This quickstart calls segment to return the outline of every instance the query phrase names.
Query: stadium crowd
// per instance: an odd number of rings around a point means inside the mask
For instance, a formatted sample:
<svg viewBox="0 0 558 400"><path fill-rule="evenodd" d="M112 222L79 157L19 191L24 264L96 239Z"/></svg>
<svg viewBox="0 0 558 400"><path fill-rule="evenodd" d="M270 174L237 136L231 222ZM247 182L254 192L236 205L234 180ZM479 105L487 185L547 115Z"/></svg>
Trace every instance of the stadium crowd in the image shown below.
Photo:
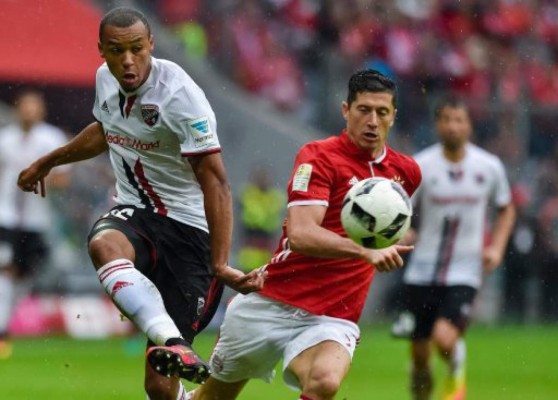
<svg viewBox="0 0 558 400"><path fill-rule="evenodd" d="M502 274L507 315L523 319L534 287L539 289L536 316L558 322L558 297L553 289L558 283L558 168L557 112L558 102L558 0L497 1L465 0L189 0L137 0L152 18L157 17L175 32L188 57L204 58L248 92L267 100L275 108L323 131L328 135L339 130L343 121L336 117L344 94L344 78L363 66L375 68L396 79L399 89L397 119L392 137L398 150L412 154L434 141L431 117L433 103L444 92L450 91L462 95L469 104L475 124L475 142L501 157L513 186L514 200L521 212ZM64 206L62 229L76 243L95 212L111 201L109 194L111 180L102 163L91 165L107 177L93 189L82 177L91 173L89 168L77 168L70 185L70 195L82 193L95 204L86 209L73 202Z"/></svg>

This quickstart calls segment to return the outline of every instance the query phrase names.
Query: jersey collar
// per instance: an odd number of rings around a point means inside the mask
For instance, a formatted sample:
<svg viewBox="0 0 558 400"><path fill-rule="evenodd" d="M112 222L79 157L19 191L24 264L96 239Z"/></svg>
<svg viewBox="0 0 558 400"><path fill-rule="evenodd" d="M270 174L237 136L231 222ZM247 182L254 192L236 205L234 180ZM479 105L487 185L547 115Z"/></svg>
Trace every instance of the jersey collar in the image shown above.
<svg viewBox="0 0 558 400"><path fill-rule="evenodd" d="M388 147L386 143L382 153L376 158L372 157L370 153L361 149L352 142L349 137L345 129L341 132L340 140L348 154L362 160L370 162L374 164L381 164L386 158L388 151Z"/></svg>

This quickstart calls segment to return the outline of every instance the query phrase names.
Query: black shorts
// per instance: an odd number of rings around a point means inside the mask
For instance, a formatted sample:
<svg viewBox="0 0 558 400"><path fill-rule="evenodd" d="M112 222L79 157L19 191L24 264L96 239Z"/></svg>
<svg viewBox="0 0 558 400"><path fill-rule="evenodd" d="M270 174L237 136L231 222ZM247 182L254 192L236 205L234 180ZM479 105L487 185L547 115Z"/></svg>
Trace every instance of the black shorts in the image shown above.
<svg viewBox="0 0 558 400"><path fill-rule="evenodd" d="M473 302L477 292L475 288L463 285L451 286L433 286L405 285L404 290L406 301L406 311L412 315L414 322L414 328L410 335L411 339L423 339L430 338L435 321L441 318L449 320L463 334L470 322Z"/></svg>
<svg viewBox="0 0 558 400"><path fill-rule="evenodd" d="M5 266L10 265L16 267L16 274L20 277L26 277L34 274L42 268L48 259L49 253L49 249L45 242L42 234L35 232L4 228L0 226L0 269Z"/></svg>
<svg viewBox="0 0 558 400"><path fill-rule="evenodd" d="M218 283L211 272L210 265L211 256L209 234L203 230L186 225L168 217L159 215L152 211L131 206L117 206L95 223L89 235L88 241L97 233L107 229L116 229L125 234L132 244L136 252L135 267L155 284L161 294L166 309L186 340L192 344L195 335L207 326L217 309L223 290L222 284Z"/></svg>

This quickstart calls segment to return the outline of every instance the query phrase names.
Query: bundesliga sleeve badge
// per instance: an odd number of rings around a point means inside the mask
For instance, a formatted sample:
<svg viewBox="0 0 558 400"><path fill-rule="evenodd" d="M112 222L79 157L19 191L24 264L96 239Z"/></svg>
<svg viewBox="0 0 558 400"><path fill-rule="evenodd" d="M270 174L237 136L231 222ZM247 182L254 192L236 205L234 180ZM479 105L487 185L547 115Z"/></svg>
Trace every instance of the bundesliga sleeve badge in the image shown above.
<svg viewBox="0 0 558 400"><path fill-rule="evenodd" d="M188 121L188 125L189 131L193 137L194 141L194 146L197 148L209 145L214 143L215 139L210 127L209 120L207 117L203 117Z"/></svg>
<svg viewBox="0 0 558 400"><path fill-rule="evenodd" d="M159 108L157 105L151 104L145 104L141 106L141 111L142 117L144 121L147 125L151 127L155 125L157 123L159 116Z"/></svg>
<svg viewBox="0 0 558 400"><path fill-rule="evenodd" d="M296 171L293 181L292 186L292 191L299 191L306 192L308 191L309 183L312 173L312 164L300 164Z"/></svg>

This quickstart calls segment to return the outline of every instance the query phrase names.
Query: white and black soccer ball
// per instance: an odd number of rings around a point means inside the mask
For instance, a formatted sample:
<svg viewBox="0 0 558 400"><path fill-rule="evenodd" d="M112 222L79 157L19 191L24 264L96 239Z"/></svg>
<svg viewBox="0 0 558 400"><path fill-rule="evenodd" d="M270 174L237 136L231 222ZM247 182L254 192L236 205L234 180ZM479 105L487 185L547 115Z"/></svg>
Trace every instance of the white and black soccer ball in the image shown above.
<svg viewBox="0 0 558 400"><path fill-rule="evenodd" d="M412 204L410 198L400 184L389 179L376 177L364 179L353 186L347 193L344 199L341 214L341 221L346 234L355 242L367 248L384 248L396 243L406 232L409 228L412 214Z"/></svg>

